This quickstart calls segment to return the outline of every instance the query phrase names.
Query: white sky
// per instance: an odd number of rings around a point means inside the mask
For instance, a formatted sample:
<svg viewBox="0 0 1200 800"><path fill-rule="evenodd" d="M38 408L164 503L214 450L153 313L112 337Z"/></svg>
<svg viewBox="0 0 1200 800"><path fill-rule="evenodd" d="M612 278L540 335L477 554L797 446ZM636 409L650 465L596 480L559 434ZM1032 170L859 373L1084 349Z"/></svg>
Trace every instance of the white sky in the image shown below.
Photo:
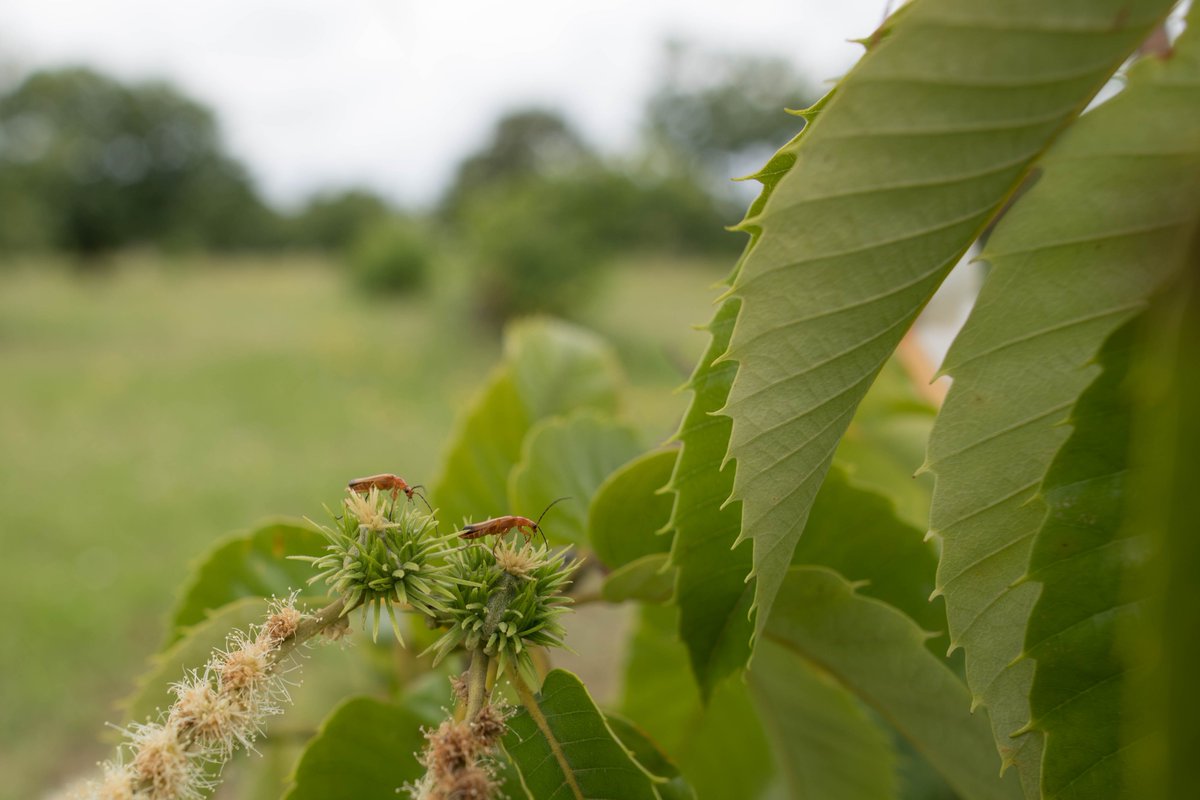
<svg viewBox="0 0 1200 800"><path fill-rule="evenodd" d="M269 197L288 202L318 187L363 183L408 204L432 201L460 157L481 143L499 113L514 106L536 104L561 108L595 145L614 152L633 142L641 103L655 78L664 40L673 37L720 49L764 51L789 57L816 82L838 76L858 57L860 48L845 41L868 34L882 20L887 0L478 0L474 2L387 0L1 0L0 5L0 66L8 73L50 65L84 62L124 78L167 77L216 110L230 150L245 161Z"/></svg>

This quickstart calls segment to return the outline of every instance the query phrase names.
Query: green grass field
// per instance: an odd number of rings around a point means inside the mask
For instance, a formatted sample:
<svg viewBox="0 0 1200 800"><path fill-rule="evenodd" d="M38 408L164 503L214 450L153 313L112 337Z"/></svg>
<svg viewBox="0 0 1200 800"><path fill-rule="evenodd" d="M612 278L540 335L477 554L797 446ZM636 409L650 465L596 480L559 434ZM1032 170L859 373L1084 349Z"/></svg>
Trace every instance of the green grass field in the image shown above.
<svg viewBox="0 0 1200 800"><path fill-rule="evenodd" d="M123 264L112 275L83 279L43 265L0 270L0 538L3 548L0 594L11 621L0 629L0 797L34 798L109 755L100 739L105 721L120 721L114 708L161 639L161 623L190 561L221 535L273 515L318 516L323 503L335 504L348 477L392 470L421 483L432 480L454 417L486 375L499 350L499 338L472 327L448 294L378 301L355 293L331 265L295 258L292 263L225 262L173 268L142 259ZM633 260L613 267L602 291L580 317L615 343L630 375L625 414L650 444L671 433L687 397L670 391L682 381L705 342L689 325L705 321L722 265Z"/></svg>

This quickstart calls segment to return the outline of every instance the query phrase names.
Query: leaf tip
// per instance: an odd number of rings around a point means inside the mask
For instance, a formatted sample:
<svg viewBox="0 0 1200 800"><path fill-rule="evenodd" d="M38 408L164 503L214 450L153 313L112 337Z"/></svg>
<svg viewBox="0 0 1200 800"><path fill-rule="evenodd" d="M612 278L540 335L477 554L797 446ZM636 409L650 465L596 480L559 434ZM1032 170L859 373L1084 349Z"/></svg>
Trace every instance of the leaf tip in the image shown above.
<svg viewBox="0 0 1200 800"><path fill-rule="evenodd" d="M936 586L929 596L927 601L932 602L936 599L944 595L944 587L940 586Z"/></svg>
<svg viewBox="0 0 1200 800"><path fill-rule="evenodd" d="M1038 728L1032 719L1027 723L1009 734L1009 738L1018 738L1034 731Z"/></svg>
<svg viewBox="0 0 1200 800"><path fill-rule="evenodd" d="M972 714L979 708L985 704L982 696L973 694L971 698L970 709L969 709Z"/></svg>

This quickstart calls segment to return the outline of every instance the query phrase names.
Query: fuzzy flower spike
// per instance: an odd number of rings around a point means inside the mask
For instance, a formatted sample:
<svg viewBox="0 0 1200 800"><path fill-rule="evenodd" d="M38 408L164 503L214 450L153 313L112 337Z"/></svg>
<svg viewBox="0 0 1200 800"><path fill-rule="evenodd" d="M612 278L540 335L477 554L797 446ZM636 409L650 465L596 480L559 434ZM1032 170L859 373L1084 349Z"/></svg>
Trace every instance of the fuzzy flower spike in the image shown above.
<svg viewBox="0 0 1200 800"><path fill-rule="evenodd" d="M282 705L290 700L284 676L287 656L297 644L302 624L309 624L309 636L321 627L294 607L294 596L272 604L266 622L245 632L236 631L229 636L225 648L214 651L207 664L171 687L176 700L158 721L131 724L124 732L127 738L115 760L103 765L103 778L84 783L67 796L87 800L198 800L207 796L215 784L213 777L238 748L249 749L262 733L267 717L282 713ZM333 620L339 608L327 615Z"/></svg>

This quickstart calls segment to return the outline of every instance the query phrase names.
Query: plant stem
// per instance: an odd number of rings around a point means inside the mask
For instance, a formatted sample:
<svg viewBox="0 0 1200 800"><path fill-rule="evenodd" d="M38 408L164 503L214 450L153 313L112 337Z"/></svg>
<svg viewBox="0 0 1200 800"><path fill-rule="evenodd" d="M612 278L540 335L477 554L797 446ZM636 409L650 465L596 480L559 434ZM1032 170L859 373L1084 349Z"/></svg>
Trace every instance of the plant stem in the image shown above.
<svg viewBox="0 0 1200 800"><path fill-rule="evenodd" d="M345 598L339 598L327 606L310 615L305 615L298 624L294 633L282 641L275 650L273 656L274 663L278 663L307 640L320 633L327 627L340 619L345 607Z"/></svg>
<svg viewBox="0 0 1200 800"><path fill-rule="evenodd" d="M473 651L468 671L468 696L466 718L468 722L474 719L488 699L487 676L491 659L480 648Z"/></svg>

